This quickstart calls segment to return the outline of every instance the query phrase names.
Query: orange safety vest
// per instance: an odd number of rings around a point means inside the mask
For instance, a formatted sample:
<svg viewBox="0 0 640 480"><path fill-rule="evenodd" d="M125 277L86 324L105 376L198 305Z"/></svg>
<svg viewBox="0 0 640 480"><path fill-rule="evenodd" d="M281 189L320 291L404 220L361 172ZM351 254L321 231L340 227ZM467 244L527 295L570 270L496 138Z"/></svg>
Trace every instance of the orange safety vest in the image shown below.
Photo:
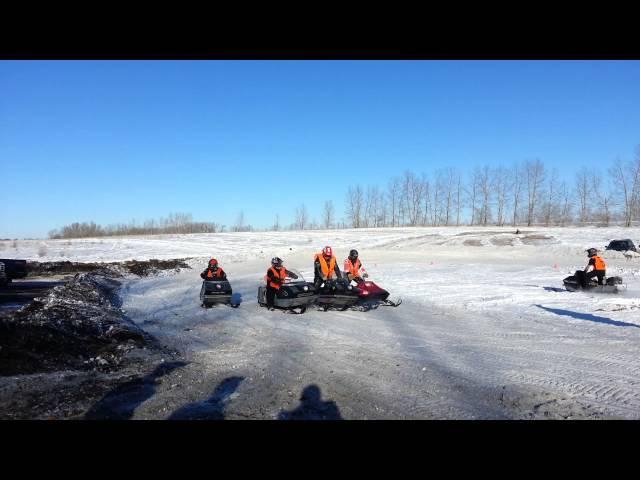
<svg viewBox="0 0 640 480"><path fill-rule="evenodd" d="M361 263L358 257L356 260L355 266L349 258L346 258L344 264L344 270L349 273L355 277L359 277L359 270L361 266Z"/></svg>
<svg viewBox="0 0 640 480"><path fill-rule="evenodd" d="M207 269L207 278L210 279L215 277L220 278L221 276L221 270L219 267L213 272L212 273L211 269Z"/></svg>
<svg viewBox="0 0 640 480"><path fill-rule="evenodd" d="M324 280L331 278L334 272L336 261L335 257L332 256L329 264L328 265L322 254L315 254L314 261L318 259L320 264Z"/></svg>
<svg viewBox="0 0 640 480"><path fill-rule="evenodd" d="M595 260L594 263L594 269L597 270L606 270L606 266L605 263L602 258L596 255L593 257L591 257Z"/></svg>
<svg viewBox="0 0 640 480"><path fill-rule="evenodd" d="M280 267L280 269L276 269L276 268L272 266L269 270L273 272L273 273L276 278L280 278L281 282L284 282L286 277L286 270L284 267ZM280 284L271 281L267 274L266 276L265 274L265 280L271 288L280 289Z"/></svg>

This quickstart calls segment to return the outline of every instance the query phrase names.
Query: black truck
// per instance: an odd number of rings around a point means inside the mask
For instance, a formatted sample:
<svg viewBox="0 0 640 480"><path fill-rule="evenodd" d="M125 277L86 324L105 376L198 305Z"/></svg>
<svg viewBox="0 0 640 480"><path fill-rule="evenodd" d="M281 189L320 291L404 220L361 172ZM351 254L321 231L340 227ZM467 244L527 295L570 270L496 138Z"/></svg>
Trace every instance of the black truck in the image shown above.
<svg viewBox="0 0 640 480"><path fill-rule="evenodd" d="M630 251L639 252L631 239L625 239L623 240L612 240L606 248L606 250L625 251L632 250Z"/></svg>
<svg viewBox="0 0 640 480"><path fill-rule="evenodd" d="M27 260L5 259L0 259L0 263L4 264L4 273L5 279L0 281L5 284L11 282L11 280L16 279L23 278L27 277Z"/></svg>

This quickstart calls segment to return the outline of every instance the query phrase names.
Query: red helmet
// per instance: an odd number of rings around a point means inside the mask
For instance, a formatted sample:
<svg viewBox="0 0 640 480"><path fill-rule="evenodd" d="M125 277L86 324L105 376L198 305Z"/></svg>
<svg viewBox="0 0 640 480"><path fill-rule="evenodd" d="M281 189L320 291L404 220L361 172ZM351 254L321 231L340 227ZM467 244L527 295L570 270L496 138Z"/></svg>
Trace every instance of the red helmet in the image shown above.
<svg viewBox="0 0 640 480"><path fill-rule="evenodd" d="M213 258L209 260L209 266L212 267L217 266L218 262L217 259Z"/></svg>
<svg viewBox="0 0 640 480"><path fill-rule="evenodd" d="M322 251L323 256L326 257L331 257L333 256L332 252L332 248L329 246L325 246Z"/></svg>

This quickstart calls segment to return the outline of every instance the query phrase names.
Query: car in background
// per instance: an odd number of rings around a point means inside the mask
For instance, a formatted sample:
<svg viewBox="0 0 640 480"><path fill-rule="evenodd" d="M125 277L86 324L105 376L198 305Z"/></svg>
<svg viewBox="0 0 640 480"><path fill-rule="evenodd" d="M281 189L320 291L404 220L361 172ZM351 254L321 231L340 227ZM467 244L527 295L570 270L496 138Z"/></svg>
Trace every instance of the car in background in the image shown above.
<svg viewBox="0 0 640 480"><path fill-rule="evenodd" d="M5 287L8 283L8 281L5 270L5 266L3 262L0 262L0 287Z"/></svg>
<svg viewBox="0 0 640 480"><path fill-rule="evenodd" d="M27 267L27 260L5 259L0 259L0 263L2 263L4 267L4 271L6 279L6 283L10 283L14 279L23 278L27 277L28 272Z"/></svg>
<svg viewBox="0 0 640 480"><path fill-rule="evenodd" d="M612 240L606 248L606 250L624 251L628 251L630 250L639 253L636 247L631 239L626 239L622 240Z"/></svg>

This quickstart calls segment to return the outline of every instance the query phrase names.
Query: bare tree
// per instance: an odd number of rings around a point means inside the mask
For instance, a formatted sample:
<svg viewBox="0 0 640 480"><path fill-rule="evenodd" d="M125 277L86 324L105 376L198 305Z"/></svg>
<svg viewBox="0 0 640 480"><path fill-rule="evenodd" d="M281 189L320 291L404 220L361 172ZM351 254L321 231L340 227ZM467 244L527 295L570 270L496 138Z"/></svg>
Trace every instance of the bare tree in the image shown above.
<svg viewBox="0 0 640 480"><path fill-rule="evenodd" d="M457 174L456 187L456 226L460 226L460 216L462 204L461 198L462 188L462 178L460 174Z"/></svg>
<svg viewBox="0 0 640 480"><path fill-rule="evenodd" d="M527 222L527 226L531 226L534 220L535 210L541 186L544 181L544 164L538 159L526 161L525 170L527 189L527 198L528 202L527 207L528 215Z"/></svg>
<svg viewBox="0 0 640 480"><path fill-rule="evenodd" d="M304 230L304 229L308 222L308 213L304 204L303 204L298 208L296 209L295 218L295 227L299 230Z"/></svg>
<svg viewBox="0 0 640 480"><path fill-rule="evenodd" d="M422 184L421 191L422 189L423 202L423 206L422 225L427 225L431 221L433 224L434 220L432 216L433 208L433 202L431 198L431 186L427 176L423 173L421 182Z"/></svg>
<svg viewBox="0 0 640 480"><path fill-rule="evenodd" d="M455 169L451 168L447 168L444 174L443 190L444 206L444 223L447 227L449 224L451 219L453 204L453 193L454 187L456 180L456 173Z"/></svg>
<svg viewBox="0 0 640 480"><path fill-rule="evenodd" d="M477 178L479 182L479 186L481 197L480 218L479 223L485 226L488 224L491 214L491 196L492 190L491 186L490 171L488 166L485 166L479 170Z"/></svg>
<svg viewBox="0 0 640 480"><path fill-rule="evenodd" d="M609 226L611 218L612 198L611 192L601 185L602 183L600 175L596 174L592 176L592 191L597 199L599 207L599 217L604 226Z"/></svg>
<svg viewBox="0 0 640 480"><path fill-rule="evenodd" d="M332 225L334 221L334 209L333 204L331 200L328 200L324 202L323 219L324 229L329 229Z"/></svg>
<svg viewBox="0 0 640 480"><path fill-rule="evenodd" d="M233 228L233 231L238 232L242 232L244 229L244 220L245 222L244 216L244 212L241 210L238 215L236 222L236 223ZM171 219L171 214L170 217Z"/></svg>
<svg viewBox="0 0 640 480"><path fill-rule="evenodd" d="M507 195L509 188L509 172L501 166L492 171L492 189L495 193L496 205L497 209L496 214L496 224L500 226L504 225L505 221L506 204L507 200Z"/></svg>
<svg viewBox="0 0 640 480"><path fill-rule="evenodd" d="M354 188L349 186L347 194L347 200L346 211L348 218L349 218L353 228L360 228L361 224L361 216L363 201L363 194L362 189L359 185Z"/></svg>
<svg viewBox="0 0 640 480"><path fill-rule="evenodd" d="M640 147L639 147L636 161L632 162L624 163L618 158L610 169L609 172L623 207L623 214L624 224L627 228L631 226L639 196L640 188Z"/></svg>
<svg viewBox="0 0 640 480"><path fill-rule="evenodd" d="M417 178L413 172L405 171L403 178L403 195L410 226L416 226L420 217L423 188L423 183Z"/></svg>
<svg viewBox="0 0 640 480"><path fill-rule="evenodd" d="M387 226L387 214L386 195L382 189L377 189L376 213L375 211L376 219L376 224L383 227Z"/></svg>
<svg viewBox="0 0 640 480"><path fill-rule="evenodd" d="M519 164L516 164L513 169L511 178L512 182L511 184L513 196L513 221L512 223L514 227L517 225L517 217L520 199L521 196L524 177L523 175L522 168Z"/></svg>
<svg viewBox="0 0 640 480"><path fill-rule="evenodd" d="M557 171L554 169L549 177L549 180L544 211L544 223L547 228L552 220L552 218L554 211L557 207L556 202L558 193L556 183Z"/></svg>
<svg viewBox="0 0 640 480"><path fill-rule="evenodd" d="M279 231L280 229L280 227L279 214L276 214L275 221L272 228L273 231Z"/></svg>
<svg viewBox="0 0 640 480"><path fill-rule="evenodd" d="M478 169L475 169L471 177L470 181L470 185L467 189L467 195L471 209L471 216L470 225L474 225L476 217L476 207L478 192L479 178L479 173Z"/></svg>
<svg viewBox="0 0 640 480"><path fill-rule="evenodd" d="M399 219L400 190L399 178L395 177L388 181L387 190L387 200L389 207L389 213L391 217L391 226L394 227L398 225Z"/></svg>
<svg viewBox="0 0 640 480"><path fill-rule="evenodd" d="M570 219L571 203L571 198L569 189L564 181L560 187L561 208L560 219L560 224L563 228Z"/></svg>
<svg viewBox="0 0 640 480"><path fill-rule="evenodd" d="M589 205L588 200L590 192L591 183L590 181L591 173L584 166L576 175L576 194L579 204L579 222L583 223L588 220L589 210Z"/></svg>

